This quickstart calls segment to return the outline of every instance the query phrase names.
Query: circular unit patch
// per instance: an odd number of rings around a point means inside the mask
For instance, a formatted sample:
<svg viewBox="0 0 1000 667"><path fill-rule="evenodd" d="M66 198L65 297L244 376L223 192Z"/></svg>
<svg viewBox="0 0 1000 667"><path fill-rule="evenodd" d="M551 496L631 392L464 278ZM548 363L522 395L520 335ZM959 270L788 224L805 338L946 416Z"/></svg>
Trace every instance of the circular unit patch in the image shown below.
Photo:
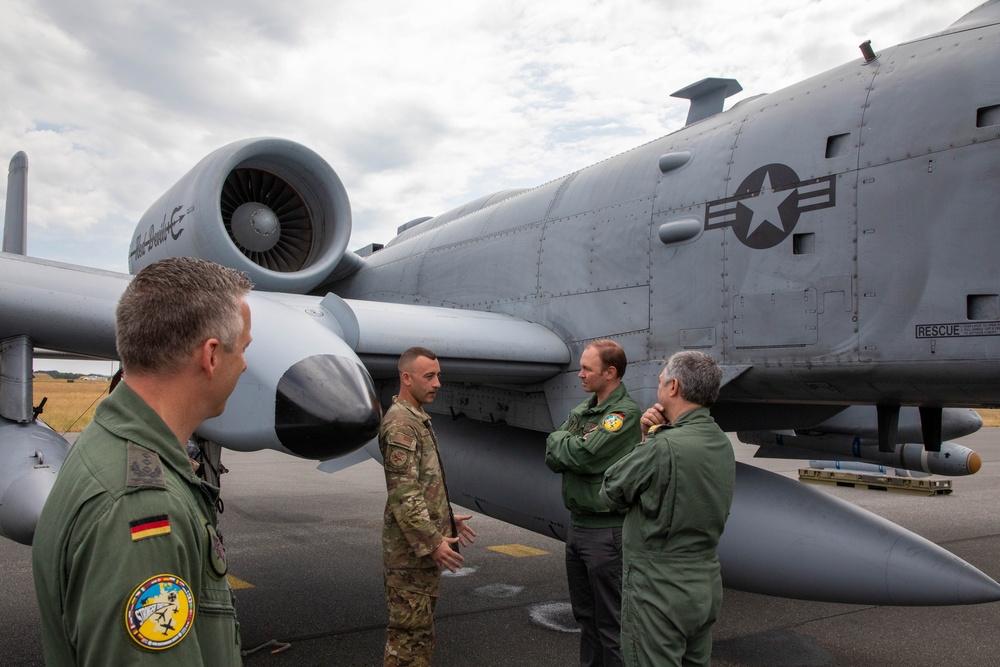
<svg viewBox="0 0 1000 667"><path fill-rule="evenodd" d="M126 630L136 643L145 648L153 650L164 650L177 644L186 636L192 625L195 613L194 597L187 583L178 577L170 574L161 574L148 579L138 586L126 601L125 620Z"/></svg>
<svg viewBox="0 0 1000 667"><path fill-rule="evenodd" d="M228 568L224 546L215 527L210 523L206 522L205 526L208 537L207 543L208 553L208 563L212 572L219 578L223 577L228 573Z"/></svg>
<svg viewBox="0 0 1000 667"><path fill-rule="evenodd" d="M390 449L389 462L390 467L395 470L401 470L405 469L408 458L408 454L406 451L399 448L394 448Z"/></svg>
<svg viewBox="0 0 1000 667"><path fill-rule="evenodd" d="M604 417L602 421L602 425L607 431L616 432L622 428L624 420L624 415L620 413L611 413Z"/></svg>

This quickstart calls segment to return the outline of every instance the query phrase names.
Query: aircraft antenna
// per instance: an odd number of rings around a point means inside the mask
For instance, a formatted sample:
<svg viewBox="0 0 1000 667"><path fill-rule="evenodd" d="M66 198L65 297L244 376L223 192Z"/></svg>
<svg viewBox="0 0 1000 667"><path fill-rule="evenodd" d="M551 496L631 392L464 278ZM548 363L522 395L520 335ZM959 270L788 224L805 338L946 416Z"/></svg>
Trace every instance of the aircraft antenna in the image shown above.
<svg viewBox="0 0 1000 667"><path fill-rule="evenodd" d="M858 46L859 47L863 55L866 64L870 63L877 59L877 55L874 51L871 45L871 40L867 40Z"/></svg>
<svg viewBox="0 0 1000 667"><path fill-rule="evenodd" d="M723 111L725 99L743 90L741 85L735 79L721 78L705 78L675 92L670 96L690 100L690 106L685 126L689 125L719 113Z"/></svg>

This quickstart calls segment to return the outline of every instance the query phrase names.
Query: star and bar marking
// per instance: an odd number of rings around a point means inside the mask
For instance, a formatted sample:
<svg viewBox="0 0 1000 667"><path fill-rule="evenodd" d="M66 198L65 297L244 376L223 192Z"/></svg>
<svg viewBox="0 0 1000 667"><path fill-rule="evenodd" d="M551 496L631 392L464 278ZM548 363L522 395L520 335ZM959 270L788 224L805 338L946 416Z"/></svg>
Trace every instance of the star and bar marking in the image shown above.
<svg viewBox="0 0 1000 667"><path fill-rule="evenodd" d="M759 167L744 179L733 197L707 202L705 209L705 231L730 227L740 242L753 249L766 249L778 245L792 233L802 213L836 206L836 181L834 175L802 181L791 168L784 164L774 163Z"/></svg>

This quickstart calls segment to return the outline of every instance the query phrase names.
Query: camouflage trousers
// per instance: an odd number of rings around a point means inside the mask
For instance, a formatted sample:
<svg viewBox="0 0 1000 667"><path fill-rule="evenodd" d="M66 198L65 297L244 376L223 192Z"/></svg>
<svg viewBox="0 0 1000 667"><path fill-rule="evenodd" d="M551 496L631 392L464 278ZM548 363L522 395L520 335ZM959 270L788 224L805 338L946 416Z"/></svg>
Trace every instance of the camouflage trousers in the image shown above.
<svg viewBox="0 0 1000 667"><path fill-rule="evenodd" d="M430 667L435 638L434 623L434 612L437 598L412 591L386 586L386 593L389 621L384 652L384 667Z"/></svg>

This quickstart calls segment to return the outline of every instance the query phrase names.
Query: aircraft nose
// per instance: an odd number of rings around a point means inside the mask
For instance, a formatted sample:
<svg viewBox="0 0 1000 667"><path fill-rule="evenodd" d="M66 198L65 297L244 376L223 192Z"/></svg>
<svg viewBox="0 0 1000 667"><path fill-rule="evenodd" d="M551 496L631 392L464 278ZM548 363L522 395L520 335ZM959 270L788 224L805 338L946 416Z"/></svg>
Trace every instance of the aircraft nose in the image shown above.
<svg viewBox="0 0 1000 667"><path fill-rule="evenodd" d="M306 458L325 459L345 455L359 448L377 435L381 417L381 410L372 381L367 371L353 359L334 355L314 355L298 362L286 371L278 383L276 391L275 420L275 431L282 445L295 454Z"/></svg>

